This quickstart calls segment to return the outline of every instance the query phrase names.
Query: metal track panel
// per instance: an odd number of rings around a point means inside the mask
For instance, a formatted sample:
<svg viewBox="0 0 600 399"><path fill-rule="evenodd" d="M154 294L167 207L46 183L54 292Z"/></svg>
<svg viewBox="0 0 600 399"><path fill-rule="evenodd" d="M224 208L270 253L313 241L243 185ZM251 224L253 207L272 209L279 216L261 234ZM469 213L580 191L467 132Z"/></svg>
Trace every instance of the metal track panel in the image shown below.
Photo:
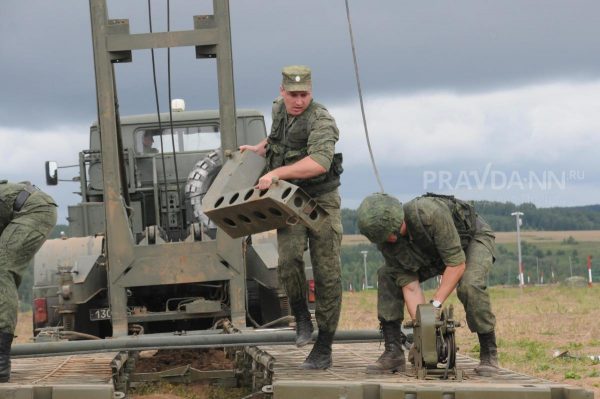
<svg viewBox="0 0 600 399"><path fill-rule="evenodd" d="M292 346L261 346L260 349L268 353L274 358L272 377L273 399L339 398L354 399L389 399L394 398L417 399L473 399L477 398L494 399L593 399L593 393L582 388L568 386L521 374L503 368L496 377L481 377L475 374L473 369L478 363L475 359L457 354L457 367L464 371L463 381L445 380L430 376L425 380L418 380L414 370L408 363L407 373L372 375L365 373L366 365L375 362L384 349L382 344L374 343L356 343L354 344L333 344L333 367L327 370L301 370L299 366L311 350L310 346L303 348Z"/></svg>
<svg viewBox="0 0 600 399"><path fill-rule="evenodd" d="M98 399L115 399L115 390L113 382L113 370L116 353L104 353L102 354L66 356L56 356L37 358L13 359L10 383L0 384L0 398L29 399L70 399L75 398Z"/></svg>

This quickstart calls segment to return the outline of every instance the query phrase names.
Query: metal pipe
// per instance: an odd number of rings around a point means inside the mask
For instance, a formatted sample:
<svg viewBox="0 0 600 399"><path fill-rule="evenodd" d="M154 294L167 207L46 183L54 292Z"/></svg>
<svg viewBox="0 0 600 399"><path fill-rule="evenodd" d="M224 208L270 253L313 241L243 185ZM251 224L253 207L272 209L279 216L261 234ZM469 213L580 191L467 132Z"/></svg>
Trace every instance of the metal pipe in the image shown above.
<svg viewBox="0 0 600 399"><path fill-rule="evenodd" d="M265 351L262 350L254 346L248 346L244 348L244 349L247 354L255 361L263 366L269 371L273 372L273 366L275 359Z"/></svg>
<svg viewBox="0 0 600 399"><path fill-rule="evenodd" d="M522 212L514 212L510 214L516 217L516 227L517 239L518 259L519 281L519 285L522 289L524 285L523 265L522 262L521 241L520 234L521 217L525 214Z"/></svg>
<svg viewBox="0 0 600 399"><path fill-rule="evenodd" d="M13 345L11 351L11 357L16 358L93 353L161 349L174 349L235 346L280 345L293 344L295 340L295 332L289 330L283 331L274 331L246 332L238 334L208 334L204 333L184 335L150 335L121 337L110 339L86 341L73 341L34 343ZM337 332L334 338L336 342L358 342L379 341L381 337L379 330L347 330ZM317 333L315 332L312 339L316 339Z"/></svg>

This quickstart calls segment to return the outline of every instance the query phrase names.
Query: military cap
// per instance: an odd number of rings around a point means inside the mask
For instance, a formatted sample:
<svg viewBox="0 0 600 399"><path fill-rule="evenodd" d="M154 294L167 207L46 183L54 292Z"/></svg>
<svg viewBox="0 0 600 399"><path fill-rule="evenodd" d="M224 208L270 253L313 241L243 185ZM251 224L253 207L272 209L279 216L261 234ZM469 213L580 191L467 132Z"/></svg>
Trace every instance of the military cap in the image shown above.
<svg viewBox="0 0 600 399"><path fill-rule="evenodd" d="M402 205L399 200L392 196L382 193L375 193L365 198L360 205L357 211L357 222L359 230L365 236L372 242L378 244L385 242L389 235L400 229L400 227L404 219L404 214Z"/></svg>
<svg viewBox="0 0 600 399"><path fill-rule="evenodd" d="M282 85L285 91L310 91L312 86L311 75L311 69L307 66L295 65L290 66L285 66L282 70Z"/></svg>

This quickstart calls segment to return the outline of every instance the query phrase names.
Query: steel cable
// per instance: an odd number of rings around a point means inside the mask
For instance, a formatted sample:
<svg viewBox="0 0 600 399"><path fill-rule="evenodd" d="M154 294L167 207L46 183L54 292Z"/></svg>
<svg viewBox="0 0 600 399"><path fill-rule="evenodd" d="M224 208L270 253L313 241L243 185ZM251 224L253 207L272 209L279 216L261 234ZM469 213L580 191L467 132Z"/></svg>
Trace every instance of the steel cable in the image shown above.
<svg viewBox="0 0 600 399"><path fill-rule="evenodd" d="M382 193L384 193L384 188L376 165L370 141L370 137L368 131L361 86L356 52L353 33L350 15L350 12L348 0L345 0L346 12L349 32L352 50L355 74L359 98L360 105L364 128L367 144L373 169L376 178L379 186Z"/></svg>
<svg viewBox="0 0 600 399"><path fill-rule="evenodd" d="M185 208L183 204L179 179L177 161L177 157L175 148L175 144L173 122L172 112L171 73L171 57L170 46L167 49L167 68L168 84L167 82L168 90L169 112L169 121L173 154L174 167L177 190L177 199L181 214L182 231L184 227L183 224L185 221ZM167 32L170 32L170 0L167 0Z"/></svg>
<svg viewBox="0 0 600 399"><path fill-rule="evenodd" d="M156 108L158 124L160 133L160 150L162 163L163 175L164 190L166 194L168 188L167 183L166 167L165 165L164 150L162 130L162 124L160 114L160 109L156 73L156 69L154 49L152 47L151 52L152 68L155 99ZM148 0L149 31L151 33L153 32L152 19L151 4L151 0ZM160 225L164 228L161 220L157 221L154 223L161 223ZM155 207L159 206L159 204L154 204Z"/></svg>

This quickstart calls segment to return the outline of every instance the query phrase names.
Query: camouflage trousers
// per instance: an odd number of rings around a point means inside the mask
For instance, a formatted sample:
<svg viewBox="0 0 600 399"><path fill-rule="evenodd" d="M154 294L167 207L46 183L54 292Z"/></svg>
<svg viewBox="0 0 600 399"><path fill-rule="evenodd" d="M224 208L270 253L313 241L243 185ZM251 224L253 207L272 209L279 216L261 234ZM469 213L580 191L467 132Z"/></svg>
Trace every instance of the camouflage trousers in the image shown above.
<svg viewBox="0 0 600 399"><path fill-rule="evenodd" d="M491 308L490 298L487 289L487 276L494 260L493 256L489 248L473 238L465 252L466 256L466 266L465 271L457 287L457 295L464 307L468 326L471 331L483 334L494 331L496 320ZM398 269L385 265L378 270L378 318L383 321L404 321L404 300L401 287L398 283Z"/></svg>
<svg viewBox="0 0 600 399"><path fill-rule="evenodd" d="M17 320L18 304L18 289L23 275L28 267L32 267L31 262L35 254L40 248L55 224L57 216L55 204L46 204L32 209L27 209L27 205L17 214L0 234L0 332L14 334Z"/></svg>
<svg viewBox="0 0 600 399"><path fill-rule="evenodd" d="M300 224L282 228L277 230L279 260L278 265L278 274L280 283L284 288L291 304L306 300L307 286L303 256L308 246L310 254L315 285L316 317L319 329L329 332L335 332L340 316L342 295L340 249L342 234L342 228L340 208L341 200L337 189L328 193L323 194L316 198L317 202L329 212L329 216L322 224L318 232L313 231Z"/></svg>

